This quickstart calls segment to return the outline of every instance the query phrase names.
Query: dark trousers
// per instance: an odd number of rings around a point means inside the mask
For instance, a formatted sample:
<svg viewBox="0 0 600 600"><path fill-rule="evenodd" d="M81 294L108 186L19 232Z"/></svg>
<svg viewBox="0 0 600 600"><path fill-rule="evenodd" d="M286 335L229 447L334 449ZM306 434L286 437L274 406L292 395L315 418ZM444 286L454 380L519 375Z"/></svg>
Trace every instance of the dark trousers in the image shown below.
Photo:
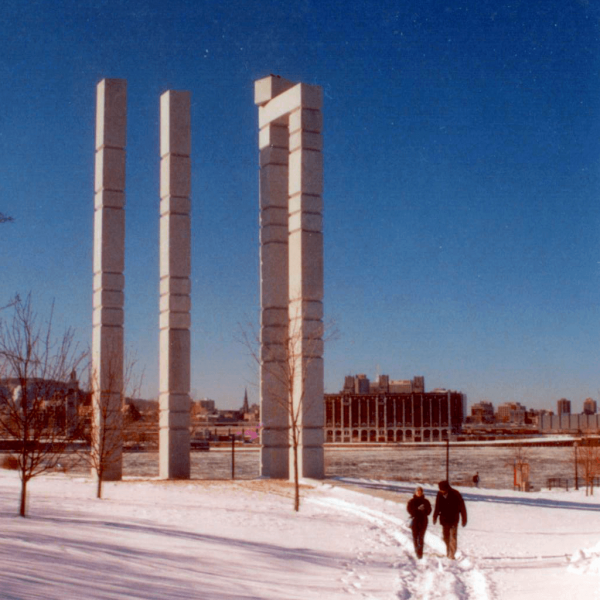
<svg viewBox="0 0 600 600"><path fill-rule="evenodd" d="M443 525L443 538L446 545L447 551L447 557L451 559L455 559L455 554L457 550L457 538L458 524L450 526Z"/></svg>
<svg viewBox="0 0 600 600"><path fill-rule="evenodd" d="M415 551L417 558L422 558L423 554L424 544L424 538L427 527L427 523L426 525L417 527L413 526L412 529L413 539Z"/></svg>

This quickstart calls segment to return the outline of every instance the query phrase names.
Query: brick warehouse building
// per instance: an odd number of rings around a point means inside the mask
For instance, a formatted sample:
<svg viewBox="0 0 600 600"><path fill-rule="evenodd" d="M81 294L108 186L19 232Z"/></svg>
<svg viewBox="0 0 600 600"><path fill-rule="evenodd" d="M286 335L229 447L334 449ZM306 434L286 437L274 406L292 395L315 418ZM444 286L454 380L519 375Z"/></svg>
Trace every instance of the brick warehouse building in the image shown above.
<svg viewBox="0 0 600 600"><path fill-rule="evenodd" d="M346 383L342 392L335 394L325 394L325 428L326 442L347 443L374 442L424 442L445 440L460 432L466 413L466 396L460 392L443 390L435 390L425 393L423 378L415 378L412 383L417 383L409 391L399 392L389 391L388 378L383 376L366 391L363 374L360 376L362 393L358 392L359 386L352 389Z"/></svg>

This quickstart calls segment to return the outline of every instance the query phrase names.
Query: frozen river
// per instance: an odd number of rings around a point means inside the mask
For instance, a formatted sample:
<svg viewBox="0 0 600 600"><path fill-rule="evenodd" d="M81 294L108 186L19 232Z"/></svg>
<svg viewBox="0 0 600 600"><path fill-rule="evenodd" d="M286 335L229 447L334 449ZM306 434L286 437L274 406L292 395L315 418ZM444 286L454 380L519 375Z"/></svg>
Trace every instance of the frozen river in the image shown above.
<svg viewBox="0 0 600 600"><path fill-rule="evenodd" d="M339 476L435 483L446 477L446 450L444 446L408 446L402 447L353 448L325 448L325 471L328 478ZM456 484L471 484L472 476L478 470L482 487L513 489L513 465L518 451L509 447L477 446L450 446L450 480ZM530 480L533 488L545 487L548 478L568 478L572 486L574 474L573 448L569 447L547 446L520 449L530 465ZM214 448L207 452L192 452L192 479L231 479L231 450L227 448ZM124 474L131 476L158 477L158 454L154 452L143 453L125 453L124 458ZM235 477L242 479L259 477L259 453L257 448L235 449Z"/></svg>

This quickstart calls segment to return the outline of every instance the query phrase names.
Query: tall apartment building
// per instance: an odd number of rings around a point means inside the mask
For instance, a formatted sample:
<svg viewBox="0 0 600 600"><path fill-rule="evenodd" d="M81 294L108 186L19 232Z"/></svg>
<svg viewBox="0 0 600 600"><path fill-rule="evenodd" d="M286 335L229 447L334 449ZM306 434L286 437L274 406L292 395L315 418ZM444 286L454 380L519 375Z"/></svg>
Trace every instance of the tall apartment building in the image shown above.
<svg viewBox="0 0 600 600"><path fill-rule="evenodd" d="M591 398L588 398L584 401L583 406L583 414L590 415L596 414L597 412L597 402Z"/></svg>
<svg viewBox="0 0 600 600"><path fill-rule="evenodd" d="M567 399L563 398L557 401L557 412L558 416L565 414L570 414L571 412L571 401Z"/></svg>

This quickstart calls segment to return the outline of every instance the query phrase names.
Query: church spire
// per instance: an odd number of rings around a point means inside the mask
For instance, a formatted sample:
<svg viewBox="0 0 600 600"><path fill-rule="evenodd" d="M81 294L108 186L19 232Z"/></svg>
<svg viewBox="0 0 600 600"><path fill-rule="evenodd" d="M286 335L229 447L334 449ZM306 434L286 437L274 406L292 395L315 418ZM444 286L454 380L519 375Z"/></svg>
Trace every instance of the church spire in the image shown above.
<svg viewBox="0 0 600 600"><path fill-rule="evenodd" d="M247 392L247 388L245 388L244 399L241 413L249 413L249 406Z"/></svg>

